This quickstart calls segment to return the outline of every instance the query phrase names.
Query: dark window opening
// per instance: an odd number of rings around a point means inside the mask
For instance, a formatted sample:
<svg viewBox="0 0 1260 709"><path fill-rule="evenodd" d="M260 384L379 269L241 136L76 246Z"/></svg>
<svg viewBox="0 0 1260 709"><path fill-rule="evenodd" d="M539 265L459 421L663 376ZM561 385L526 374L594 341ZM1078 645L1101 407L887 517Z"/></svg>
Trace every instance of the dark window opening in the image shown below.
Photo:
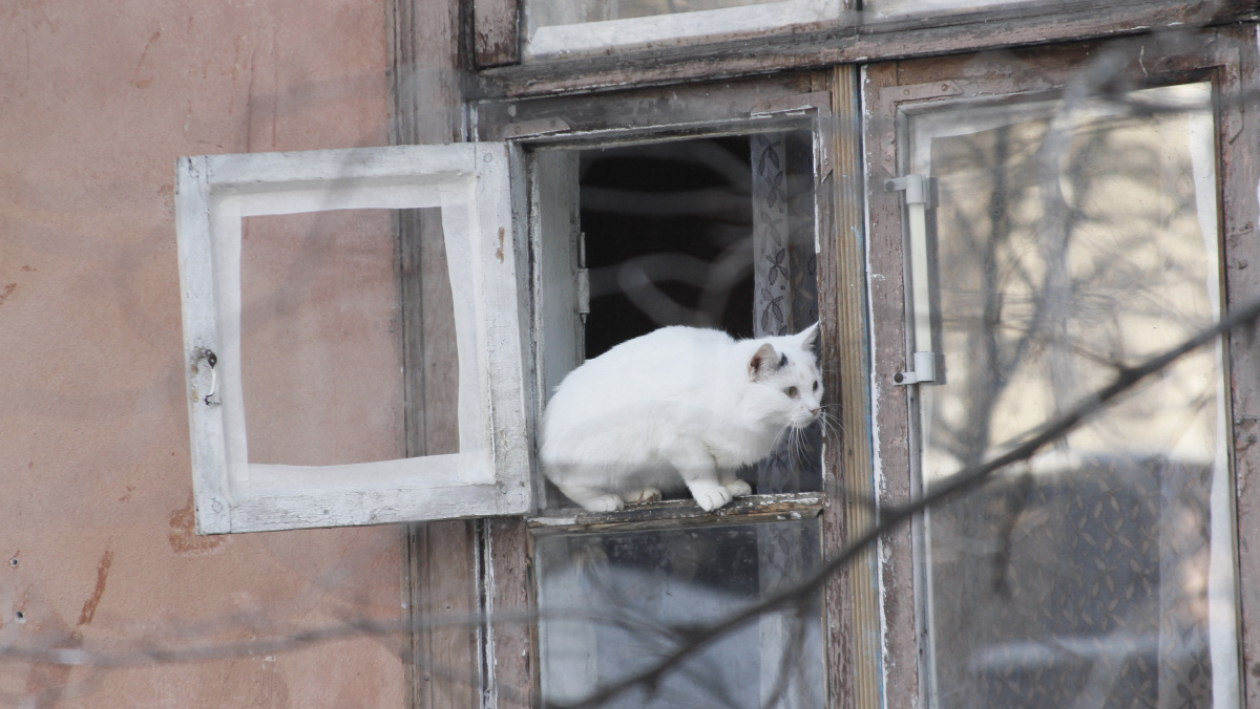
<svg viewBox="0 0 1260 709"><path fill-rule="evenodd" d="M704 138L580 151L578 170L581 241L578 260L589 271L590 303L583 330L585 358L594 358L620 343L672 324L719 328L739 339L796 333L817 321L813 134L806 130L772 133ZM821 430L810 430L801 436L789 436L762 462L739 473L760 494L791 493L821 489ZM564 504L555 489L547 491L550 502ZM688 497L685 488L669 497Z"/></svg>
<svg viewBox="0 0 1260 709"><path fill-rule="evenodd" d="M737 337L752 337L754 283L751 245L753 225L749 137L741 136L583 151L580 164L581 227L585 235L585 254L591 280L591 303L585 331L585 355L592 359L619 343L671 324L717 327Z"/></svg>

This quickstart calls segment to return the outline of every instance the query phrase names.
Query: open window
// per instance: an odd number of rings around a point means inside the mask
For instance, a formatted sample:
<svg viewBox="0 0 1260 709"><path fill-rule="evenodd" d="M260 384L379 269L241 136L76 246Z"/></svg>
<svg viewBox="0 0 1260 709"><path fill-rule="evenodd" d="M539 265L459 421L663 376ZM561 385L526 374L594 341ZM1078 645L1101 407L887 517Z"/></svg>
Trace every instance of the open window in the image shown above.
<svg viewBox="0 0 1260 709"><path fill-rule="evenodd" d="M818 321L815 221L815 140L805 121L780 121L777 130L680 138L603 147L549 148L532 152L531 182L534 188L535 318L540 409L570 370L618 344L661 327L679 325L717 328L742 339L795 333ZM791 453L787 445L759 471L745 471L744 477L761 493L772 494L820 490L819 433L812 429ZM551 488L544 497L552 508L567 503Z"/></svg>
<svg viewBox="0 0 1260 709"><path fill-rule="evenodd" d="M511 215L507 151L503 144L467 144L193 157L178 161L178 235L197 527L202 534L523 513L532 503L517 294L515 237ZM346 366L326 360L327 347L315 348L314 363L300 359L301 320L321 317L319 298L292 298L276 311L280 326L265 357L250 341L270 334L250 325L250 312L267 298L284 300L285 289L303 288L318 270L285 269L268 262L328 259L350 285L344 293L321 295L340 322L324 320L315 326L338 328L355 319L353 278L345 278L362 258L362 240L339 252L334 246L344 231L374 220L388 233L389 215L385 210L425 210L440 221L449 267L449 285L458 354L458 399L445 414L458 421L458 450L413 458L357 459L351 445L372 412L350 423L346 446L326 445L328 458L318 454L319 439L300 446L266 441L267 419L343 406L324 383L354 378ZM311 216L349 214L323 238L300 243L282 254L285 215ZM388 271L393 265L389 240L369 259ZM287 386L248 386L268 378L292 377ZM390 382L398 367L385 362L376 372ZM356 344L348 329L337 331L338 342ZM255 393L279 389L288 397L277 400Z"/></svg>
<svg viewBox="0 0 1260 709"><path fill-rule="evenodd" d="M715 327L741 338L801 331L819 319L818 244L828 146L820 137L827 124L827 94L779 96L775 109L762 112L743 95L731 102L746 107L737 120L704 118L702 105L678 101L679 120L652 116L664 126L524 141L524 162L528 166L536 386L539 415L548 396L573 368L624 341L668 325ZM538 677L543 704L570 702L652 664L671 648L672 638L653 631L671 625L715 621L799 582L818 567L827 534L820 428L761 464L740 472L756 491L711 514L699 511L684 488L674 498L609 513L585 513L541 477L536 495L540 509L526 521L526 551L531 559L534 602L541 617L537 629ZM663 680L657 696L629 693L609 706L823 706L827 675L822 593L816 593L725 638ZM496 570L495 584L511 584L515 578ZM505 665L516 655L511 644L501 651ZM725 107L726 96L716 91L711 103Z"/></svg>
<svg viewBox="0 0 1260 709"><path fill-rule="evenodd" d="M573 365L634 337L671 324L717 328L740 338L797 332L817 320L815 158L813 119L767 122L760 132L683 136L663 141L536 151L534 181L553 190L554 203L540 202L542 213L561 215L568 229L541 229L533 241L543 267L556 269L537 281L541 303L570 298L565 285L575 283L576 307L548 307L540 327L547 348L544 396ZM648 665L672 644L649 629L686 622L714 622L802 579L821 559L821 454L818 429L811 429L808 441L796 448L784 445L774 457L741 473L758 495L736 500L722 517L699 514L684 488L673 501L608 515L583 514L548 484L545 509L532 525L534 563L538 584L541 689L544 702L570 702ZM821 708L824 691L820 596L799 607L771 614L719 642L663 682L657 697L629 694L612 706L673 706L720 701L729 706L758 707L767 702ZM799 520L766 514L760 507L778 504L796 509Z"/></svg>

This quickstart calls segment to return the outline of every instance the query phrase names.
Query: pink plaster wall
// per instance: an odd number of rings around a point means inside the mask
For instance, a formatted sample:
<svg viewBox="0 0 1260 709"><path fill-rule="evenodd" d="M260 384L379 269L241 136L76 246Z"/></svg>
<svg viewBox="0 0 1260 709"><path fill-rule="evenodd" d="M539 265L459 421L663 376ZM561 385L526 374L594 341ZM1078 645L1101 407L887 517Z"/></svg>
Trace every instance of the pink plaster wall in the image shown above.
<svg viewBox="0 0 1260 709"><path fill-rule="evenodd" d="M382 145L387 142L386 40L382 0L219 0L211 3L182 0L16 0L0 4L0 645L57 642L113 651L151 640L248 640L361 614L393 621L400 617L400 531L391 527L198 537L192 531L191 486L172 195L174 160L190 154ZM397 638L362 638L255 656L94 672L0 660L0 705L25 699L38 707L399 707L405 692ZM378 361L397 364L387 326L368 341ZM374 293L392 294L391 270L372 270ZM372 444L384 458L393 455L397 437L383 434ZM398 412L392 407L382 418L387 429ZM201 623L188 637L171 633ZM280 628L251 627L260 618Z"/></svg>

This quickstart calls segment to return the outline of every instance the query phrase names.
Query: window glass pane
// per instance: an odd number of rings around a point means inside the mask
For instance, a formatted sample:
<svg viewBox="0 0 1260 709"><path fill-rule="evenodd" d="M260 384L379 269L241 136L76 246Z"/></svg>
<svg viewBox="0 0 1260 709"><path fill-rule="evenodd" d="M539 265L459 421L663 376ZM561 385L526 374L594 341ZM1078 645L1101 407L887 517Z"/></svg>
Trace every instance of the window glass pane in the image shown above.
<svg viewBox="0 0 1260 709"><path fill-rule="evenodd" d="M1114 376L1118 365L1135 364L1211 323L1222 312L1213 127L1208 84L1135 91L1122 102L1048 102L940 112L910 117L911 171L936 177L940 196L935 218L940 331L947 383L921 387L922 475L927 488L942 477L1008 448L1037 424L1071 408ZM979 492L932 510L925 524L926 592L924 616L929 639L932 694L940 707L1233 706L1238 699L1229 466L1222 353L1218 346L1195 353L1021 468L1009 471Z"/></svg>
<svg viewBox="0 0 1260 709"><path fill-rule="evenodd" d="M535 562L539 580L540 640L544 702L572 702L589 695L594 689L646 669L686 641L692 630L722 619L803 578L819 564L819 521L811 520L633 532L553 534L535 539ZM605 707L700 708L821 707L823 658L820 599L816 594L802 604L762 616L680 664L650 693L636 688Z"/></svg>
<svg viewBox="0 0 1260 709"><path fill-rule="evenodd" d="M575 53L604 54L615 48L656 48L687 43L697 43L753 34L794 26L824 26L839 17L841 0L525 0L527 26L525 52L527 58L563 55Z"/></svg>
<svg viewBox="0 0 1260 709"><path fill-rule="evenodd" d="M912 14L919 15L941 14L953 11L975 10L1013 5L1026 4L1030 0L871 0L863 4L863 9L877 17Z"/></svg>
<svg viewBox="0 0 1260 709"><path fill-rule="evenodd" d="M784 0L531 0L529 4L532 18L537 26L558 25L663 15L780 2Z"/></svg>

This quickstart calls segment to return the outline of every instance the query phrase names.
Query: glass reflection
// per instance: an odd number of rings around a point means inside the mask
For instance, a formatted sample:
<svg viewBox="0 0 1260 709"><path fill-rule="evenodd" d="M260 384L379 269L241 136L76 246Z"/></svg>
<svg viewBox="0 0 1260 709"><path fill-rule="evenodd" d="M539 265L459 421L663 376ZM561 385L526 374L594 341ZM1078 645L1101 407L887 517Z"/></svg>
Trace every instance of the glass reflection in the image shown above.
<svg viewBox="0 0 1260 709"><path fill-rule="evenodd" d="M618 47L655 48L683 43L715 41L734 34L761 33L778 28L833 22L840 14L841 0L527 0L524 4L526 24L525 56L532 57L578 53L608 54Z"/></svg>
<svg viewBox="0 0 1260 709"><path fill-rule="evenodd" d="M911 15L919 16L944 14L956 12L990 9L1000 9L1015 5L1028 4L1031 0L873 0L863 3L862 7L875 18Z"/></svg>
<svg viewBox="0 0 1260 709"><path fill-rule="evenodd" d="M535 557L540 589L542 684L545 702L575 702L597 689L648 667L683 644L696 630L722 619L803 578L819 564L818 520L809 520L635 532L555 534L535 539ZM816 595L803 605L765 615L703 650L665 676L652 693L640 687L605 705L609 707L644 707L805 708L822 706L821 603Z"/></svg>
<svg viewBox="0 0 1260 709"><path fill-rule="evenodd" d="M1210 86L1199 84L1135 91L1122 102L1040 102L911 116L911 170L937 178L939 199L935 217L940 349L945 357L946 384L920 387L923 485L1006 450L1039 424L1069 410L1127 366L1172 346L1213 321L1222 309ZM924 611L932 653L932 694L940 707L1231 706L1237 699L1230 505L1222 354L1219 347L1199 351L985 490L933 510L924 525L928 591Z"/></svg>
<svg viewBox="0 0 1260 709"><path fill-rule="evenodd" d="M535 26L549 26L663 15L780 2L784 0L533 0L530 5L532 11L531 16Z"/></svg>

